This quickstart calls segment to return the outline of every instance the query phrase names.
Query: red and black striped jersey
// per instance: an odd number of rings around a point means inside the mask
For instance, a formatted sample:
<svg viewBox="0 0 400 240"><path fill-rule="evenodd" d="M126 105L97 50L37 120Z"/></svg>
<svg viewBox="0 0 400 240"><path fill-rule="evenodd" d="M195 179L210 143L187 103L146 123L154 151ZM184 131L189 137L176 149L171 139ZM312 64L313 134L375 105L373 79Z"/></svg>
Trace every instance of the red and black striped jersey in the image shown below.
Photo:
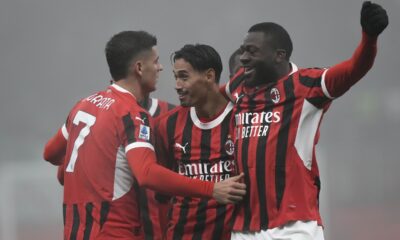
<svg viewBox="0 0 400 240"><path fill-rule="evenodd" d="M122 88L114 84L104 91L99 92L81 100L72 109L62 130L64 136L67 140L64 177L64 239L144 239L142 231L136 194L134 188L135 180L133 176L126 157L127 152L138 147L145 147L153 149L151 133L151 119L148 113L138 105L134 96Z"/></svg>
<svg viewBox="0 0 400 240"><path fill-rule="evenodd" d="M376 38L370 37L363 33L362 41L351 58L328 69L311 68L303 69L298 69L296 65L291 64L291 73L276 82L252 88L246 88L242 82L244 77L242 68L225 87L226 95L236 103L233 111L235 119L235 138L236 156L239 171L245 174L244 178L247 186L247 194L239 205L233 227L234 231L259 231L263 229L269 229L280 226L290 221L306 220L315 220L322 225L319 209L319 199L320 183L318 166L316 160L315 149L318 142L320 124L333 99L340 96L365 75L372 66L376 53Z"/></svg>
<svg viewBox="0 0 400 240"><path fill-rule="evenodd" d="M321 220L318 209L319 175L314 152L319 129L319 124L323 114L329 107L331 100L325 96L321 85L324 69L302 69L298 70L296 65L292 64L293 73L273 84L258 88L248 89L241 85L237 86L236 91L228 94L237 102L234 109L235 121L235 131L234 136L237 149L238 170L243 172L248 194L238 206L237 213L233 229L237 231L257 231L282 225L291 220L317 220L321 225Z"/></svg>
<svg viewBox="0 0 400 240"><path fill-rule="evenodd" d="M167 227L167 213L170 206L169 201L161 202L156 199L156 192L152 190L145 188L140 188L140 192L138 193L139 199L141 219L143 224L143 229L146 240L161 240ZM141 104L149 113L153 119L173 109L176 106L166 102L158 99L152 98L148 98L145 104Z"/></svg>
<svg viewBox="0 0 400 240"><path fill-rule="evenodd" d="M160 117L157 122L155 131L158 160L170 168L181 174L191 178L195 178L207 181L213 181L217 182L228 178L236 174L236 167L234 157L234 143L230 132L233 132L232 113L233 103L228 103L224 110L216 118L207 121L199 119L194 108L179 107ZM233 205L223 205L219 204L213 199L173 197L171 214L166 235L167 239L229 239L231 230L231 225Z"/></svg>

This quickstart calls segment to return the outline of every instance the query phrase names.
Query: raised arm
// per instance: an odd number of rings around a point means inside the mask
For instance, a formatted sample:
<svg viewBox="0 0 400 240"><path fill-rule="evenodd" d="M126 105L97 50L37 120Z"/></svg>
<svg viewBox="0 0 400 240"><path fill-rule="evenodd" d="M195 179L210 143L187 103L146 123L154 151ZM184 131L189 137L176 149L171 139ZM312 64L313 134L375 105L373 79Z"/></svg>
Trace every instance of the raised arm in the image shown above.
<svg viewBox="0 0 400 240"><path fill-rule="evenodd" d="M369 70L372 66L377 52L377 36L388 26L388 17L386 11L380 5L369 2L364 2L361 12L362 40L353 54L351 58L332 67L327 71L323 80L323 87L327 96L333 98L339 97L349 89L353 85L361 79Z"/></svg>

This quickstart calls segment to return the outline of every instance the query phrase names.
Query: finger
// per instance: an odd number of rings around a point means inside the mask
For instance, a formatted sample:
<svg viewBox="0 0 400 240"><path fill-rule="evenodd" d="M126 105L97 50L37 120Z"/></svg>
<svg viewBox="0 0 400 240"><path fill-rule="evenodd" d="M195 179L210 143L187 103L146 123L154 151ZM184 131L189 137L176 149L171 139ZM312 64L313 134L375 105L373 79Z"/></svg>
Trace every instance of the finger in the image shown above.
<svg viewBox="0 0 400 240"><path fill-rule="evenodd" d="M243 198L242 196L232 196L227 199L229 202L230 203L235 203L240 201L244 199Z"/></svg>
<svg viewBox="0 0 400 240"><path fill-rule="evenodd" d="M240 173L239 175L234 176L228 179L232 180L230 181L235 181L236 182L240 180L240 179L244 177L244 173Z"/></svg>
<svg viewBox="0 0 400 240"><path fill-rule="evenodd" d="M232 187L235 189L245 190L246 188L246 184L237 182L236 181L233 185L232 183Z"/></svg>
<svg viewBox="0 0 400 240"><path fill-rule="evenodd" d="M365 12L365 15L369 18L374 16L378 16L383 15L385 10L380 7L381 8L373 8L372 10L372 8Z"/></svg>
<svg viewBox="0 0 400 240"><path fill-rule="evenodd" d="M371 4L371 2L369 1L364 1L362 7L362 9L369 7Z"/></svg>
<svg viewBox="0 0 400 240"><path fill-rule="evenodd" d="M228 193L232 196L244 196L246 194L246 190L240 189L235 189L231 191Z"/></svg>

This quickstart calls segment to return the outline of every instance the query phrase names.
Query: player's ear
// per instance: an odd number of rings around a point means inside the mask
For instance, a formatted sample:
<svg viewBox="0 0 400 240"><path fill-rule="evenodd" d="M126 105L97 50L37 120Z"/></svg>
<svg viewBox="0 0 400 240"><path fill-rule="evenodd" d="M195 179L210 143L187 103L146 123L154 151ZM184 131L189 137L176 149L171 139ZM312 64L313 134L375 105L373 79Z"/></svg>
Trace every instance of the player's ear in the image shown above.
<svg viewBox="0 0 400 240"><path fill-rule="evenodd" d="M139 75L140 76L142 75L142 71L143 65L142 61L138 61L140 60L136 61L135 61L131 63L130 68L131 73L135 73Z"/></svg>
<svg viewBox="0 0 400 240"><path fill-rule="evenodd" d="M215 70L211 68L210 68L206 70L205 74L207 81L211 83L215 83Z"/></svg>
<svg viewBox="0 0 400 240"><path fill-rule="evenodd" d="M280 63L284 61L286 61L286 50L282 49L277 49L276 52L276 60L279 64Z"/></svg>

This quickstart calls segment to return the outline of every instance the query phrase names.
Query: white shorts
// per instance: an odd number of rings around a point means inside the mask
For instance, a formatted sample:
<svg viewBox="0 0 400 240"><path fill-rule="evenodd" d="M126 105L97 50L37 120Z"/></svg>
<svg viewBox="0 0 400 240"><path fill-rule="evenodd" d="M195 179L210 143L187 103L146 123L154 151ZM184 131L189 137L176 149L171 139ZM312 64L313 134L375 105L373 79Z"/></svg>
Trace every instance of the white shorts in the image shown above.
<svg viewBox="0 0 400 240"><path fill-rule="evenodd" d="M318 226L317 221L293 221L282 226L271 229L266 230L262 230L258 232L237 232L233 231L231 236L231 240L324 240L323 229L321 226Z"/></svg>

